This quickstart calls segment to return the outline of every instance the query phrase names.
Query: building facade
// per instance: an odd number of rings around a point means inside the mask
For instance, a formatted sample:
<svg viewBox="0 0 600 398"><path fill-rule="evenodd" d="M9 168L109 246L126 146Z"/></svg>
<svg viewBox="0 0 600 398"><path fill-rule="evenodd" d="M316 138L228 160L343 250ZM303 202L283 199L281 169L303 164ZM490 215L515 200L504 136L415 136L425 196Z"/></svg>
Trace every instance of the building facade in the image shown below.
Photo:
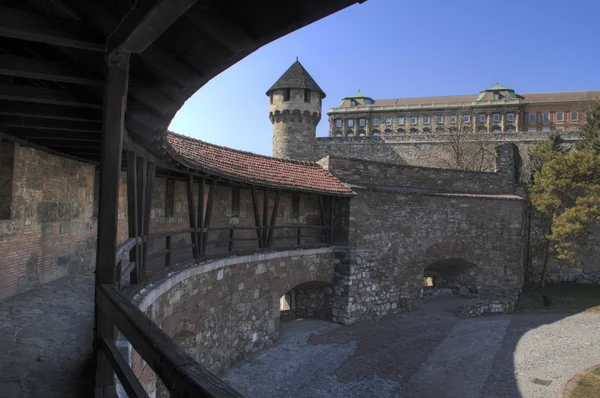
<svg viewBox="0 0 600 398"><path fill-rule="evenodd" d="M552 131L573 132L585 121L585 113L588 109L589 103L600 98L600 91L518 94L512 89L497 84L482 91L477 95L466 95L376 100L360 93L344 98L338 107L329 110L329 137L389 136L422 135L450 133L452 130L477 133L503 133L514 134L522 132L536 132L547 133Z"/></svg>

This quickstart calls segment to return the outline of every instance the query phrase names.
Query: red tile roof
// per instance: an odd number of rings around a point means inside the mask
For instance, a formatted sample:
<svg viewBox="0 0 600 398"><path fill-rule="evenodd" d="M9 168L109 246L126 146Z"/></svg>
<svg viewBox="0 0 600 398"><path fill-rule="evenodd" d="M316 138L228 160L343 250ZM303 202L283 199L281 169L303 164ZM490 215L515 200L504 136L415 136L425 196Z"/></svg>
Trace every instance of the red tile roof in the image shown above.
<svg viewBox="0 0 600 398"><path fill-rule="evenodd" d="M236 181L249 183L267 187L341 196L351 196L355 194L335 177L316 163L291 160L278 159L215 145L196 139L173 133L168 131L167 141L170 146L168 150L173 157L188 167L206 172L210 174L227 178Z"/></svg>

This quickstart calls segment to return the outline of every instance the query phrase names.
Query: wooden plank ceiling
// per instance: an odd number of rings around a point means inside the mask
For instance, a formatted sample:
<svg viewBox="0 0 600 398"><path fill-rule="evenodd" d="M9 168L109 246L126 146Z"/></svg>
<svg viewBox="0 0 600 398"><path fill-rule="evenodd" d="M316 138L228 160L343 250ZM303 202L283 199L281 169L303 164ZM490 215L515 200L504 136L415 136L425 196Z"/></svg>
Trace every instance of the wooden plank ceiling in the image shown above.
<svg viewBox="0 0 600 398"><path fill-rule="evenodd" d="M165 132L175 114L189 97L214 76L265 44L299 28L361 0L113 0L5 0L0 3L0 132L6 138L17 140L81 159L94 162L100 160L100 144L105 57L106 51L118 50L127 52L142 48L143 52L131 55L129 89L126 117L127 138L167 162ZM147 43L148 33L158 26L165 31L152 43ZM159 26L170 18L177 20L169 26Z"/></svg>

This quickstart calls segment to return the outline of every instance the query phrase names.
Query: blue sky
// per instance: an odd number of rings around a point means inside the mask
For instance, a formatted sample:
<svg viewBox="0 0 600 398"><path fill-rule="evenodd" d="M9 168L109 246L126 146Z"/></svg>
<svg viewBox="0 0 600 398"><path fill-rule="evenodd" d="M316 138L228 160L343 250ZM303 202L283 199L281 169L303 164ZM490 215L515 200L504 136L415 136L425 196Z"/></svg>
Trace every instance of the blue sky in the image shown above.
<svg viewBox="0 0 600 398"><path fill-rule="evenodd" d="M317 128L317 136L327 136L327 110L338 105L342 98L359 90L375 99L444 95L473 94L498 82L520 93L600 89L600 57L597 25L600 12L600 0L556 1L552 0L456 1L433 0L417 1L387 0L369 0L348 8L266 45L216 77L192 96L176 116L170 127L173 131L217 144L268 155L272 152L272 125L268 118L268 98L264 93L298 57L327 95L323 103L323 117Z"/></svg>

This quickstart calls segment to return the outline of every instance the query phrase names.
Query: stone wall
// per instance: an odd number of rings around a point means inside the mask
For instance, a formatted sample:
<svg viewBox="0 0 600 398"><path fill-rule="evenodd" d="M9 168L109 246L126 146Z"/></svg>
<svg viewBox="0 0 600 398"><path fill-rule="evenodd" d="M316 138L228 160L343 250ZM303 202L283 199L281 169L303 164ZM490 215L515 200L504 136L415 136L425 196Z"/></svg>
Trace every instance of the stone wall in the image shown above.
<svg viewBox="0 0 600 398"><path fill-rule="evenodd" d="M431 135L417 135L366 137L318 137L315 143L315 157L319 159L328 155L340 157L346 157L405 165L453 169L452 151L448 138L441 135L433 134ZM547 133L520 132L513 134L489 134L489 139L492 144L514 143L518 148L524 164L528 161L527 148L535 141L549 138ZM493 171L495 164L495 155L493 151L487 151L484 170ZM578 138L575 133L562 132L563 137L570 146Z"/></svg>
<svg viewBox="0 0 600 398"><path fill-rule="evenodd" d="M3 198L10 212L0 222L0 298L8 297L28 289L74 272L88 272L94 268L96 247L96 219L94 215L94 166L68 159L51 155L38 150L2 141L2 148L11 146L13 155L12 162L2 158L2 169L4 174L12 173L12 179L4 178L6 194Z"/></svg>
<svg viewBox="0 0 600 398"><path fill-rule="evenodd" d="M317 249L286 251L235 257L201 263L172 274L165 279L147 287L144 292L134 299L140 309L199 362L214 373L220 374L245 357L279 338L280 298L295 287L310 282L331 285L334 281L333 263L334 259L334 249L330 247ZM148 366L132 351L131 359L132 367L152 397L155 387L155 378Z"/></svg>
<svg viewBox="0 0 600 398"><path fill-rule="evenodd" d="M515 193L515 170L514 166L515 148L510 144L504 144L496 147L496 172L459 171L435 168L397 165L387 163L357 159L342 158L333 156L326 157L318 162L327 169L334 170L336 176L346 183L375 186L392 186L417 190L433 190L439 192L484 193Z"/></svg>

